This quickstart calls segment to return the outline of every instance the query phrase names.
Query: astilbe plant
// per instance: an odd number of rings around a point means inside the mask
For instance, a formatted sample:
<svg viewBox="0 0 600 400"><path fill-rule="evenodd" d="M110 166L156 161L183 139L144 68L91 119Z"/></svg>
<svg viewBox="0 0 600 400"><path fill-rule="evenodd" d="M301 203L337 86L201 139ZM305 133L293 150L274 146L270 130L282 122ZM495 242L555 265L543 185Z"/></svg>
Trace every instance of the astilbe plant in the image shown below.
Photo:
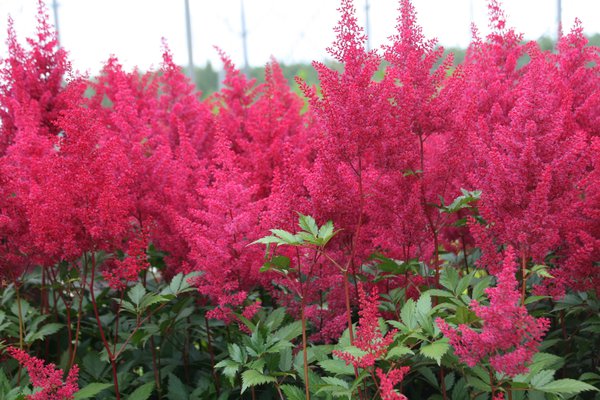
<svg viewBox="0 0 600 400"><path fill-rule="evenodd" d="M71 368L65 380L63 382L63 371L59 369L53 364L47 364L42 360L36 357L30 355L24 351L14 347L10 346L4 350L27 370L32 384L37 389L34 394L25 396L29 400L72 400L74 395L79 389L77 381L78 379L79 368L76 364Z"/></svg>
<svg viewBox="0 0 600 400"><path fill-rule="evenodd" d="M482 363L489 364L492 370L509 377L527 372L527 365L531 360L551 322L545 318L535 318L529 314L525 306L521 304L520 293L515 275L517 268L515 251L509 247L506 252L501 271L496 274L497 282L496 287L485 289L489 299L489 305L483 305L473 300L471 308L480 320L481 330L476 330L466 324L462 324L456 328L452 328L444 319L437 319L437 324L443 334L449 338L456 354L462 362L472 367Z"/></svg>
<svg viewBox="0 0 600 400"><path fill-rule="evenodd" d="M376 366L377 361L385 359L391 344L394 342L395 336L398 331L394 329L383 335L379 322L380 314L378 309L380 301L378 289L374 285L369 296L364 290L363 285L358 285L359 297L359 321L353 346L360 350L360 354L356 355L342 350L334 350L332 354L352 365L357 369L364 369L368 371L379 390L383 399L396 400L407 399L404 395L398 393L394 390L394 386L402 381L411 368L407 366L390 368L387 372Z"/></svg>
<svg viewBox="0 0 600 400"><path fill-rule="evenodd" d="M24 201L27 196L27 187L38 169L37 160L50 152L54 141L61 130L53 123L64 106L62 99L63 81L70 72L70 65L66 56L66 51L58 46L56 35L48 19L44 3L39 0L38 7L36 35L26 40L28 45L22 45L18 39L11 19L8 24L8 56L1 61L0 78L0 174L2 182L0 203L1 213L0 235L3 239L1 254L3 260L0 275L15 280L24 270L42 261L42 257L36 257L37 252L30 246L32 239L29 235L28 211Z"/></svg>
<svg viewBox="0 0 600 400"><path fill-rule="evenodd" d="M335 351L332 353L348 363L358 368L370 368L374 366L376 361L386 355L389 347L394 340L394 336L397 331L392 330L383 335L379 325L379 294L377 288L373 287L369 297L365 292L363 287L359 284L358 288L359 296L359 321L355 340L353 344L365 354L358 356L342 351Z"/></svg>
<svg viewBox="0 0 600 400"><path fill-rule="evenodd" d="M590 232L588 210L595 208L587 199L587 192L593 191L593 151L588 151L596 128L589 124L589 110L597 107L595 97L584 86L597 84L590 61L594 60L593 49L584 50L581 32L578 28L562 39L556 55L541 51L536 43L520 44L521 35L509 28L498 2L490 2L492 32L485 41L476 37L468 50L462 73L457 78L455 84L462 85L465 111L457 115L460 124L470 130L468 144L472 156L471 173L467 180L470 186L482 191L480 212L488 227L472 223L472 232L484 255L479 263L493 273L500 271L502 255L498 253L498 245L511 245L518 253L521 265L522 299L525 295L528 263L545 263L549 255L559 256L551 262L557 266L554 294L560 294L566 287L588 288L594 274L593 261L580 259L574 264L567 261L566 255L577 247L567 243L577 243L588 248L591 255L598 246ZM532 60L519 68L519 58L527 54ZM563 268L566 272L572 268L578 273L560 273Z"/></svg>

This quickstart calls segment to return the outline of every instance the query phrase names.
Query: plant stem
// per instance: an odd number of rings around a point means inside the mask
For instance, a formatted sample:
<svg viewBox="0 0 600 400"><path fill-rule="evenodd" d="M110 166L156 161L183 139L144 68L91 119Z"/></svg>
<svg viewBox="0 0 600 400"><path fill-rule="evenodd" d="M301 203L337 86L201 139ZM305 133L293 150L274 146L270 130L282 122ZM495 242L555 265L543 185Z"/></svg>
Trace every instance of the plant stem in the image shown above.
<svg viewBox="0 0 600 400"><path fill-rule="evenodd" d="M303 371L304 369L305 393L305 399L310 400L309 380L308 373L308 366L307 343L306 327L305 306L305 298L306 297L302 296L301 303L301 314L302 332L303 360L304 366Z"/></svg>
<svg viewBox="0 0 600 400"><path fill-rule="evenodd" d="M527 279L526 264L527 266L525 251L523 250L522 249L521 256L522 279L521 294L521 305L525 304L526 292L526 285Z"/></svg>
<svg viewBox="0 0 600 400"><path fill-rule="evenodd" d="M21 302L19 286L17 281L15 279L14 283L17 302L19 329L19 346L22 351L24 347L24 324L23 320ZM21 383L21 377L22 367L19 362L19 367L17 380L17 384L20 385Z"/></svg>
<svg viewBox="0 0 600 400"><path fill-rule="evenodd" d="M440 381L441 389L443 400L448 400L446 387L445 381L445 377L444 368L442 367L440 367L440 373L439 371L440 377Z"/></svg>
<svg viewBox="0 0 600 400"><path fill-rule="evenodd" d="M219 376L216 371L215 366L214 368L215 362L214 351L212 347L212 340L210 331L210 327L209 323L208 318L205 317L205 323L207 335L207 342L210 359L212 373L215 384L216 395L219 396L220 392L220 385Z"/></svg>
<svg viewBox="0 0 600 400"><path fill-rule="evenodd" d="M74 350L69 361L68 367L69 371L74 363L77 351L79 336L82 317L83 314L82 309L82 304L84 296L87 279L87 271L88 273L87 264L87 255L84 255L83 273L83 277L81 280L81 284L79 296L78 309L77 321L73 347Z"/></svg>
<svg viewBox="0 0 600 400"><path fill-rule="evenodd" d="M94 286L96 267L95 255L93 251L91 253L91 260L92 264L91 268L91 272L90 293L94 312L100 335L102 342L106 350L111 364L116 400L120 400L120 395L119 390L117 373L116 364L116 358L112 352L109 344L106 338L99 315L96 299L95 300Z"/></svg>

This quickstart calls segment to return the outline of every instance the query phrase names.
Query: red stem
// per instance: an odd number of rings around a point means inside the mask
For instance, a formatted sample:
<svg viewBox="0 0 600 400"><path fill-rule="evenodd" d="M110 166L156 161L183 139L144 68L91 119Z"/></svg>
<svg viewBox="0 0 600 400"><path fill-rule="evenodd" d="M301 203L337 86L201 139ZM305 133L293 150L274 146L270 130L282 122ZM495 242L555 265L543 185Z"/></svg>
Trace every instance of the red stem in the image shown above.
<svg viewBox="0 0 600 400"><path fill-rule="evenodd" d="M95 255L92 251L91 256L92 266L90 287L90 291L93 308L101 339L102 342L107 352L112 368L113 382L115 390L116 400L120 400L120 396L118 382L117 372L115 359L105 335L99 315L96 299L95 300L94 287L95 276L96 266Z"/></svg>

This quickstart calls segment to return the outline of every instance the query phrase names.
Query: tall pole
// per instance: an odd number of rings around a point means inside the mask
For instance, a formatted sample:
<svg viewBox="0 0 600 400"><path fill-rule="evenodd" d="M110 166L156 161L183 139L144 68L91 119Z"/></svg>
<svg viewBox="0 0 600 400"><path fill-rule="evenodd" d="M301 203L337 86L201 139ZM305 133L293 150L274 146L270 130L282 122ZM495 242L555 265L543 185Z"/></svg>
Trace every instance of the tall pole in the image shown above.
<svg viewBox="0 0 600 400"><path fill-rule="evenodd" d="M192 45L191 20L190 13L189 0L185 0L185 9L186 31L187 42L188 60L188 76L193 83L195 83L194 68Z"/></svg>
<svg viewBox="0 0 600 400"><path fill-rule="evenodd" d="M60 33L59 26L58 11L59 3L58 5L58 0L53 0L52 2L52 6L54 18L56 37L59 44L60 46Z"/></svg>
<svg viewBox="0 0 600 400"><path fill-rule="evenodd" d="M562 34L562 0L557 0L557 43L560 38L561 38Z"/></svg>
<svg viewBox="0 0 600 400"><path fill-rule="evenodd" d="M366 20L365 25L365 32L367 37L366 46L367 51L371 51L371 39L370 18L370 4L369 0L365 0L365 16Z"/></svg>
<svg viewBox="0 0 600 400"><path fill-rule="evenodd" d="M249 63L248 59L247 38L247 34L246 21L244 5L244 0L240 0L241 10L241 20L242 34L241 32L243 50L244 64L244 71L247 76L249 75Z"/></svg>

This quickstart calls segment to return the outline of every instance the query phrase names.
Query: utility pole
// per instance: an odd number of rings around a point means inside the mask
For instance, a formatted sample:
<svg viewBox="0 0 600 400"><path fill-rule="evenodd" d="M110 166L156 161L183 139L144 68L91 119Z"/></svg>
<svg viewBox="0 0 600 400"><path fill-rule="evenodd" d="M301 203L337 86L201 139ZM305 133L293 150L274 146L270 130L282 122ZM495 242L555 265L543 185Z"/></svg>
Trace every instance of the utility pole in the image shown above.
<svg viewBox="0 0 600 400"><path fill-rule="evenodd" d="M241 23L242 31L241 33L243 50L244 64L244 72L248 77L250 72L249 67L248 55L247 42L247 34L246 21L244 5L244 0L240 0L241 12Z"/></svg>
<svg viewBox="0 0 600 400"><path fill-rule="evenodd" d="M557 43L560 39L562 35L562 0L557 0Z"/></svg>
<svg viewBox="0 0 600 400"><path fill-rule="evenodd" d="M190 14L189 0L184 0L185 4L185 9L186 31L187 42L188 60L188 76L195 85L194 67L192 47L191 19Z"/></svg>
<svg viewBox="0 0 600 400"><path fill-rule="evenodd" d="M52 6L54 17L55 28L57 41L58 41L60 47L60 33L59 26L58 11L59 3L58 5L58 0L53 0L52 2Z"/></svg>
<svg viewBox="0 0 600 400"><path fill-rule="evenodd" d="M369 51L371 50L371 40L370 19L370 4L369 0L365 0L365 16L366 20L365 25L365 33L367 37L366 46L366 50Z"/></svg>

